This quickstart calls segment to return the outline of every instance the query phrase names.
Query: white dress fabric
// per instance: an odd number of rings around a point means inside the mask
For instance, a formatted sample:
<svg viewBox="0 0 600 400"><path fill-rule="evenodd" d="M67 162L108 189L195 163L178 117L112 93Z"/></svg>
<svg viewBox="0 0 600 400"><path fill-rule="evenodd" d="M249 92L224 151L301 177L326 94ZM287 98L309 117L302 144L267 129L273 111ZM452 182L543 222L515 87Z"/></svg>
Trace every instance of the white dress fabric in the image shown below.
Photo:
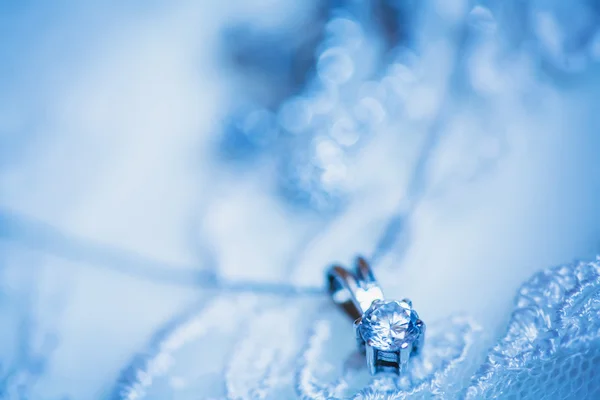
<svg viewBox="0 0 600 400"><path fill-rule="evenodd" d="M311 1L254 0L242 2L134 2L127 5L66 1L51 5L41 1L0 3L0 280L0 398L44 400L117 399L324 399L481 398L572 399L599 398L598 263L600 228L600 169L597 101L600 90L600 14L592 1L523 1ZM351 321L332 305L323 289L325 268L335 262L348 265L358 253L370 259L387 298L410 298L427 327L425 350L403 377L369 376L357 351Z"/></svg>

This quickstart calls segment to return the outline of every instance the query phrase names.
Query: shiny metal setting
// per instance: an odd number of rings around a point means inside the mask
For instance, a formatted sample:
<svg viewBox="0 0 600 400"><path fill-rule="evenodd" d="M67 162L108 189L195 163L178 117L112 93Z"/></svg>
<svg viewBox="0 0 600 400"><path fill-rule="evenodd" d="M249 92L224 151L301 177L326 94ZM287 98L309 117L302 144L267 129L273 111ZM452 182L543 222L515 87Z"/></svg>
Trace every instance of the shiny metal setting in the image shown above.
<svg viewBox="0 0 600 400"><path fill-rule="evenodd" d="M370 373L374 375L381 372L389 372L401 375L407 369L409 360L412 356L418 355L423 347L426 327L423 321L417 318L414 325L418 333L403 341L392 350L379 348L371 342L365 340L360 330L364 314L372 307L377 307L385 303L383 292L376 280L370 266L364 258L358 257L352 271L338 265L334 265L327 270L326 276L328 291L333 301L349 316L354 320L354 328L358 347L366 356L367 363ZM412 302L404 298L401 302L412 309Z"/></svg>

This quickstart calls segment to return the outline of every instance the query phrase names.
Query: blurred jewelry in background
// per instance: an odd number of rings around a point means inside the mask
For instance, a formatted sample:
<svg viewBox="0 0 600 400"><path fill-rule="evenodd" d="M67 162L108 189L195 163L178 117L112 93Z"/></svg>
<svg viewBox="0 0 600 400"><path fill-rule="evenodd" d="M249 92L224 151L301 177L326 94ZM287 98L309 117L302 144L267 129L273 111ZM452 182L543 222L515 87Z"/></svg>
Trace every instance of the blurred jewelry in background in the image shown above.
<svg viewBox="0 0 600 400"><path fill-rule="evenodd" d="M314 20L302 27L302 33L295 35L285 31L271 36L267 41L281 41L275 46L265 45L265 33L248 32L248 28L233 29L226 37L233 47L234 61L242 73L258 70L268 78L268 86L274 90L269 96L264 90L245 93L253 97L250 105L244 102L236 107L240 109L226 126L221 146L225 157L235 162L245 157L271 156L279 172L276 190L290 203L305 209L332 213L344 205L353 186L350 165L376 126L383 123L386 115L382 96L386 92L379 81L367 81L380 73L379 68L386 49L379 39L387 27L372 19L372 15L383 3L363 4L356 2L326 3L317 4ZM276 84L279 75L285 75L283 84ZM273 60L267 68L262 64L266 60ZM268 68L276 69L274 79ZM261 47L258 51L251 52L254 46ZM247 55L240 61L240 53Z"/></svg>
<svg viewBox="0 0 600 400"><path fill-rule="evenodd" d="M398 301L384 300L383 292L375 278L372 270L367 261L358 256L352 272L340 266L332 266L327 270L326 277L329 294L334 302L354 320L354 329L359 349L366 354L368 368L372 375L381 372L391 372L399 375L407 370L409 359L419 353L424 345L425 337L425 325L413 308L411 300L405 299Z"/></svg>

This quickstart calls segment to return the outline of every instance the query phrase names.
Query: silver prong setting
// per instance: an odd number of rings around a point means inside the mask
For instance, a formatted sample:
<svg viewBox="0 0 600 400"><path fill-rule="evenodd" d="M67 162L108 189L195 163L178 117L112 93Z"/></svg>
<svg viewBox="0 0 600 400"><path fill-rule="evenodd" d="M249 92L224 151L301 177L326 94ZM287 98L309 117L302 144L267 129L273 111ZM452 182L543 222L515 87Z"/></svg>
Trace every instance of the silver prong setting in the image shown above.
<svg viewBox="0 0 600 400"><path fill-rule="evenodd" d="M412 347L408 342L406 347L399 350L391 351L382 351L366 343L366 353L367 365L370 373L373 375L380 373L392 373L397 375L401 375L407 370L409 361L411 354Z"/></svg>
<svg viewBox="0 0 600 400"><path fill-rule="evenodd" d="M418 339L414 342L412 352L415 356L416 355L420 354L425 342L425 338L426 326L424 322L420 319L418 319L415 324L418 329L419 329L420 333Z"/></svg>
<svg viewBox="0 0 600 400"><path fill-rule="evenodd" d="M365 355L369 371L372 375L382 372L401 374L407 370L410 357L419 353L424 345L425 325L412 306L412 300L405 298L399 301L385 300L381 289L374 277L371 269L366 260L360 258L356 261L354 270L350 271L340 266L331 266L326 275L329 293L334 302L354 320L354 333L358 349Z"/></svg>
<svg viewBox="0 0 600 400"><path fill-rule="evenodd" d="M412 301L410 299L406 298L402 299L401 302L408 304L408 306L412 308Z"/></svg>
<svg viewBox="0 0 600 400"><path fill-rule="evenodd" d="M367 366L371 375L373 375L377 373L376 359L376 354L377 350L371 346L367 344L366 343L365 349L365 353L367 362Z"/></svg>
<svg viewBox="0 0 600 400"><path fill-rule="evenodd" d="M354 327L355 337L358 349L363 353L365 352L365 341L360 333L360 329L359 329L362 319L363 318L359 318L354 321Z"/></svg>

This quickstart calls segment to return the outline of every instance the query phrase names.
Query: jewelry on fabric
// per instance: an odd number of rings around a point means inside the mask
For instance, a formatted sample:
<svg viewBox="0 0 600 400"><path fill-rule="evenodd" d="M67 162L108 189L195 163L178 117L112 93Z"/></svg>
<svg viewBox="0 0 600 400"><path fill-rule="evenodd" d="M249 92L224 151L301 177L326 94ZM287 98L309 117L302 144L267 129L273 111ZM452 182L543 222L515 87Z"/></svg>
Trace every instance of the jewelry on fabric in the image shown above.
<svg viewBox="0 0 600 400"><path fill-rule="evenodd" d="M335 264L327 270L326 277L329 293L333 301L345 311L354 321L355 333L359 349L365 353L369 370L373 374L384 372L402 373L406 370L410 357L418 354L424 345L424 341L426 326L412 307L412 303L409 299L397 300L385 300L381 289L374 276L372 269L365 259L358 257L355 263L354 272Z"/></svg>

